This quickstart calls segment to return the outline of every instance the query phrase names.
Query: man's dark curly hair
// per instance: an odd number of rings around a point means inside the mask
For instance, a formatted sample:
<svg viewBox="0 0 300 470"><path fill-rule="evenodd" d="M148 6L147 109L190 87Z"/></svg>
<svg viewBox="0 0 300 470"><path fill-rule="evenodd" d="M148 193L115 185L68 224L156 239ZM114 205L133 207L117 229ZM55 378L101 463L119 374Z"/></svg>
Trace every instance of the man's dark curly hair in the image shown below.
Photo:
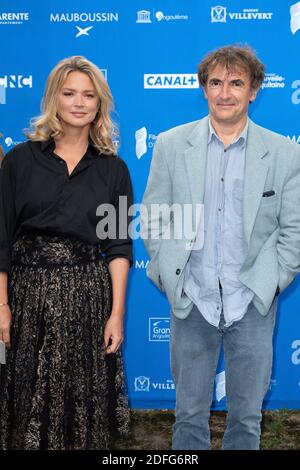
<svg viewBox="0 0 300 470"><path fill-rule="evenodd" d="M218 49L208 54L201 62L198 67L198 78L199 82L202 87L206 86L209 73L218 65L223 65L228 70L232 71L237 67L242 68L248 72L251 80L251 87L254 89L258 89L261 85L265 76L265 66L257 57L255 51L246 45L230 45Z"/></svg>

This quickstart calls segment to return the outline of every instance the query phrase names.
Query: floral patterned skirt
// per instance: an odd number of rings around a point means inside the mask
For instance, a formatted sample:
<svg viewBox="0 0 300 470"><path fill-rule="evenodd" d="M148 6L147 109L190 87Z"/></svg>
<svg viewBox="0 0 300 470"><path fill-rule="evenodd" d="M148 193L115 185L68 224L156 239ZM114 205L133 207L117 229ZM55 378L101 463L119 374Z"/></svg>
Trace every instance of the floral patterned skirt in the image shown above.
<svg viewBox="0 0 300 470"><path fill-rule="evenodd" d="M110 314L112 292L110 275L106 264L98 248L67 236L36 233L22 233L14 244L12 256L13 264L9 279L9 299L13 317L11 336L12 347L7 352L6 365L0 366L0 449L108 449L113 436L117 434L127 435L129 420L128 402L124 387L124 375L121 353L106 355L103 349L104 326Z"/></svg>

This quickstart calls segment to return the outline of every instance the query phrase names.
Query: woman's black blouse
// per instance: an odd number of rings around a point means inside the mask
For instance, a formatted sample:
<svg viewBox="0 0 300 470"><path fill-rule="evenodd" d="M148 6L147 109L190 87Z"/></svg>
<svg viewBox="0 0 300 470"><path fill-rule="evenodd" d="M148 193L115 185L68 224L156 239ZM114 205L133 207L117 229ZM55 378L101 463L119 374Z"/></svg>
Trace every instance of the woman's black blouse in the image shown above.
<svg viewBox="0 0 300 470"><path fill-rule="evenodd" d="M132 265L132 241L129 235L124 236L124 226L120 237L118 232L119 210L128 211L128 207L132 204L132 187L128 168L120 157L113 155L103 155L90 143L86 153L70 175L65 161L54 153L55 145L54 140L46 142L36 142L28 141L18 145L4 156L0 172L0 271L9 272L11 268L11 251L12 245L20 233L27 230L44 231L51 233L70 235L93 245L98 245L108 262L118 257L127 258ZM110 237L103 240L98 238L96 231L97 224L105 219L104 212L102 217L96 214L97 208L102 204L112 204L115 208L117 228L115 237ZM130 221L127 212L122 214L125 219L127 227ZM128 196L121 199L127 203L119 206L119 196Z"/></svg>

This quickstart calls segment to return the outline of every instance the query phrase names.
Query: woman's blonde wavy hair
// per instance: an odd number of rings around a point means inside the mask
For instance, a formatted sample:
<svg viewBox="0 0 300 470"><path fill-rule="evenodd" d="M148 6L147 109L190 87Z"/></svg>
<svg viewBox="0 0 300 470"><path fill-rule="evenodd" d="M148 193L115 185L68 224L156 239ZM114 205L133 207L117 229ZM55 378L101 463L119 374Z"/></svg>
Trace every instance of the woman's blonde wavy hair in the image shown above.
<svg viewBox="0 0 300 470"><path fill-rule="evenodd" d="M102 153L107 154L116 153L116 149L113 143L113 139L117 134L117 129L110 116L110 114L113 109L113 98L109 87L100 69L94 64L82 56L74 56L61 60L51 72L47 81L44 95L42 101L42 111L41 115L31 120L31 126L30 130L26 132L26 136L33 141L46 141L51 138L56 139L63 136L63 129L57 114L57 101L58 95L69 73L74 71L78 71L87 74L92 81L98 95L100 104L99 109L93 122L91 123L89 135L95 147Z"/></svg>

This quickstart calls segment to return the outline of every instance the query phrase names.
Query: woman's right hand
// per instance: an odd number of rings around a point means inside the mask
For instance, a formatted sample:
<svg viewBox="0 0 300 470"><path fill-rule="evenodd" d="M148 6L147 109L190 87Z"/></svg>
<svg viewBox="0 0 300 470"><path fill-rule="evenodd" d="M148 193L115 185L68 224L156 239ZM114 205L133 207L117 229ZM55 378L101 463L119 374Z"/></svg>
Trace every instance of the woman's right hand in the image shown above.
<svg viewBox="0 0 300 470"><path fill-rule="evenodd" d="M12 315L10 307L6 305L0 308L0 339L4 342L6 347L10 348L11 347L10 336L10 329L12 321Z"/></svg>

